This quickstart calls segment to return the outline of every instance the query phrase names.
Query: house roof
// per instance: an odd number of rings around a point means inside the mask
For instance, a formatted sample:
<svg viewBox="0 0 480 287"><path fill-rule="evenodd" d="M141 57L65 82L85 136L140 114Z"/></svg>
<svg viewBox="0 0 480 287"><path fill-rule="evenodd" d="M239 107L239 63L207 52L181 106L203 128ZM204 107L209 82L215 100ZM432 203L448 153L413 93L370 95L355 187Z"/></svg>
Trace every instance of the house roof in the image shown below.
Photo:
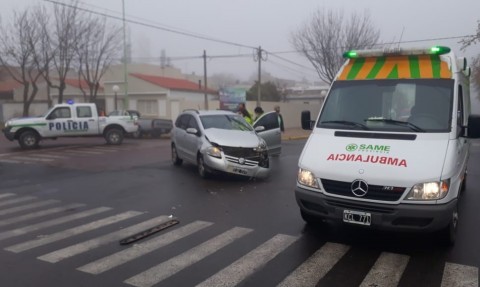
<svg viewBox="0 0 480 287"><path fill-rule="evenodd" d="M165 77L141 74L137 73L130 73L130 75L137 78L158 86L168 89L173 90L189 91L196 92L204 92L203 88L200 88L198 84L184 79L181 79ZM216 94L218 91L211 89L207 89L207 92L211 94Z"/></svg>
<svg viewBox="0 0 480 287"><path fill-rule="evenodd" d="M14 80L8 80L0 82L0 92L9 92L18 88L22 86L23 85Z"/></svg>
<svg viewBox="0 0 480 287"><path fill-rule="evenodd" d="M85 89L89 89L88 83L84 80L74 79L70 78L66 78L65 80L65 84L79 89L81 88ZM103 89L103 88L100 84L99 90L102 91Z"/></svg>

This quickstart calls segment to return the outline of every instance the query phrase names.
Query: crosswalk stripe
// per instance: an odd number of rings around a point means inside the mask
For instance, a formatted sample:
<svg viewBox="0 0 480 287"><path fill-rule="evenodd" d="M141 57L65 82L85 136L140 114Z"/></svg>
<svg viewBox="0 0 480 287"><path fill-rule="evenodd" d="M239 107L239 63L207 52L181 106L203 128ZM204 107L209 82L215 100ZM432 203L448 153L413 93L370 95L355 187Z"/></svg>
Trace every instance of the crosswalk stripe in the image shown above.
<svg viewBox="0 0 480 287"><path fill-rule="evenodd" d="M349 246L341 244L327 242L301 265L280 283L278 286L280 287L303 286L301 287L315 286L333 267L345 254L349 250Z"/></svg>
<svg viewBox="0 0 480 287"><path fill-rule="evenodd" d="M4 198L9 197L15 196L15 194L11 193L2 193L4 194L0 194L0 199Z"/></svg>
<svg viewBox="0 0 480 287"><path fill-rule="evenodd" d="M64 159L68 157L60 155L59 155L47 153L48 154L38 154L34 155L37 157L41 157L57 159Z"/></svg>
<svg viewBox="0 0 480 287"><path fill-rule="evenodd" d="M237 227L231 229L185 252L145 271L126 280L125 283L135 286L152 286L191 265L201 260L238 239L253 231L252 229Z"/></svg>
<svg viewBox="0 0 480 287"><path fill-rule="evenodd" d="M458 264L451 263L447 262L445 266L441 286L442 287L479 287L479 271L477 267L469 266Z"/></svg>
<svg viewBox="0 0 480 287"><path fill-rule="evenodd" d="M188 236L200 230L212 225L214 223L201 221L196 221L152 239L143 243L138 244L128 249L123 250L85 265L76 269L84 272L94 274L99 274L149 253L174 242L175 241Z"/></svg>
<svg viewBox="0 0 480 287"><path fill-rule="evenodd" d="M387 287L392 286L397 286L405 269L407 265L409 260L409 256L405 255L391 253L383 252L379 257L370 271L364 279L360 286L362 287L377 286L385 286Z"/></svg>
<svg viewBox="0 0 480 287"><path fill-rule="evenodd" d="M18 216L8 219L0 221L0 227L3 226L11 224L20 222L31 219L53 214L71 209L85 206L85 204L72 204L62 207L58 207L45 210L43 210L22 215L23 216Z"/></svg>
<svg viewBox="0 0 480 287"><path fill-rule="evenodd" d="M46 201L42 201L24 205L11 208L2 210L0 212L0 216L1 216L17 212L35 208L41 207L60 202L57 200L44 200ZM0 226L2 226L2 224L3 220L0 220Z"/></svg>
<svg viewBox="0 0 480 287"><path fill-rule="evenodd" d="M22 163L22 161L7 159L0 159L0 162L7 163L13 163L17 164Z"/></svg>
<svg viewBox="0 0 480 287"><path fill-rule="evenodd" d="M93 249L106 244L140 232L144 230L160 224L168 219L168 216L160 216L141 223L119 230L103 236L70 246L38 257L40 260L52 263L56 263L62 260L72 257L81 253L86 252Z"/></svg>
<svg viewBox="0 0 480 287"><path fill-rule="evenodd" d="M22 235L45 228L57 225L79 219L107 211L112 209L108 207L100 207L89 210L84 211L66 216L54 219L39 223L16 229L7 231L0 233L0 241L9 238Z"/></svg>
<svg viewBox="0 0 480 287"><path fill-rule="evenodd" d="M198 285L196 285L202 287L217 286L236 286L244 279L255 272L297 240L298 240L299 236L293 236L280 234L275 236L255 249L233 263L214 275ZM149 285L135 285L138 286L151 286Z"/></svg>
<svg viewBox="0 0 480 287"><path fill-rule="evenodd" d="M30 201L36 199L36 197L30 196L27 196L18 198L12 199L10 199L5 201L1 201L0 204L0 206L4 206L14 204L23 202L28 201Z"/></svg>
<svg viewBox="0 0 480 287"><path fill-rule="evenodd" d="M28 161L41 162L50 162L54 160L52 159L42 158L30 157L16 156L11 158L14 160Z"/></svg>
<svg viewBox="0 0 480 287"><path fill-rule="evenodd" d="M93 230L128 219L140 215L144 213L136 211L128 211L126 212L98 220L82 225L78 226L59 232L40 238L39 238L10 246L4 249L15 253L19 253L28 250L51 243Z"/></svg>

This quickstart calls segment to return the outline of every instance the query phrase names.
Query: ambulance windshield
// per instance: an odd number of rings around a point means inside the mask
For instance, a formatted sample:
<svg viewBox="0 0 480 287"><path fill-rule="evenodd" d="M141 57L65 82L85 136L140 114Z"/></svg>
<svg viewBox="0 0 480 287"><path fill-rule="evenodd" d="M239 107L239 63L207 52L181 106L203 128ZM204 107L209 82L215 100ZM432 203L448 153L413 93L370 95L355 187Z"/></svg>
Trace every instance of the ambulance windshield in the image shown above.
<svg viewBox="0 0 480 287"><path fill-rule="evenodd" d="M450 79L425 79L403 80L370 80L336 81L332 86L321 113L317 127L335 129L407 132L449 132L451 127L451 120L454 82Z"/></svg>

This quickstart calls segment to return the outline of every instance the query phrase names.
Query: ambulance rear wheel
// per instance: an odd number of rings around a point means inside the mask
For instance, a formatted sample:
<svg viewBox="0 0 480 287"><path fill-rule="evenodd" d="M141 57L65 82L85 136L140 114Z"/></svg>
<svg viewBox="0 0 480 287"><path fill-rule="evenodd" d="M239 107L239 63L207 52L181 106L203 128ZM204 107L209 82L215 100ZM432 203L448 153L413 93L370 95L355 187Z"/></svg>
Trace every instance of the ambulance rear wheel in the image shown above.
<svg viewBox="0 0 480 287"><path fill-rule="evenodd" d="M110 128L105 134L105 139L108 145L120 145L123 141L124 136L122 130L121 130L117 128Z"/></svg>
<svg viewBox="0 0 480 287"><path fill-rule="evenodd" d="M23 149L30 149L37 148L39 145L39 141L40 139L37 133L33 131L25 131L21 133L18 140L20 145Z"/></svg>

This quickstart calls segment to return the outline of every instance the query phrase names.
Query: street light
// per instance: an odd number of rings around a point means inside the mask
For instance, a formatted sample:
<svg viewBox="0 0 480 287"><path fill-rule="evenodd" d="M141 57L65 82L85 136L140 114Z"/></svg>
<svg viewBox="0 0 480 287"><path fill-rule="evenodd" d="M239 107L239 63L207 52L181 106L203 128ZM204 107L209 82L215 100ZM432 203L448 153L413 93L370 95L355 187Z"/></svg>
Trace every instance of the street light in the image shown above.
<svg viewBox="0 0 480 287"><path fill-rule="evenodd" d="M112 89L114 93L114 109L117 110L117 92L119 91L119 87L118 85L114 85L112 88Z"/></svg>

